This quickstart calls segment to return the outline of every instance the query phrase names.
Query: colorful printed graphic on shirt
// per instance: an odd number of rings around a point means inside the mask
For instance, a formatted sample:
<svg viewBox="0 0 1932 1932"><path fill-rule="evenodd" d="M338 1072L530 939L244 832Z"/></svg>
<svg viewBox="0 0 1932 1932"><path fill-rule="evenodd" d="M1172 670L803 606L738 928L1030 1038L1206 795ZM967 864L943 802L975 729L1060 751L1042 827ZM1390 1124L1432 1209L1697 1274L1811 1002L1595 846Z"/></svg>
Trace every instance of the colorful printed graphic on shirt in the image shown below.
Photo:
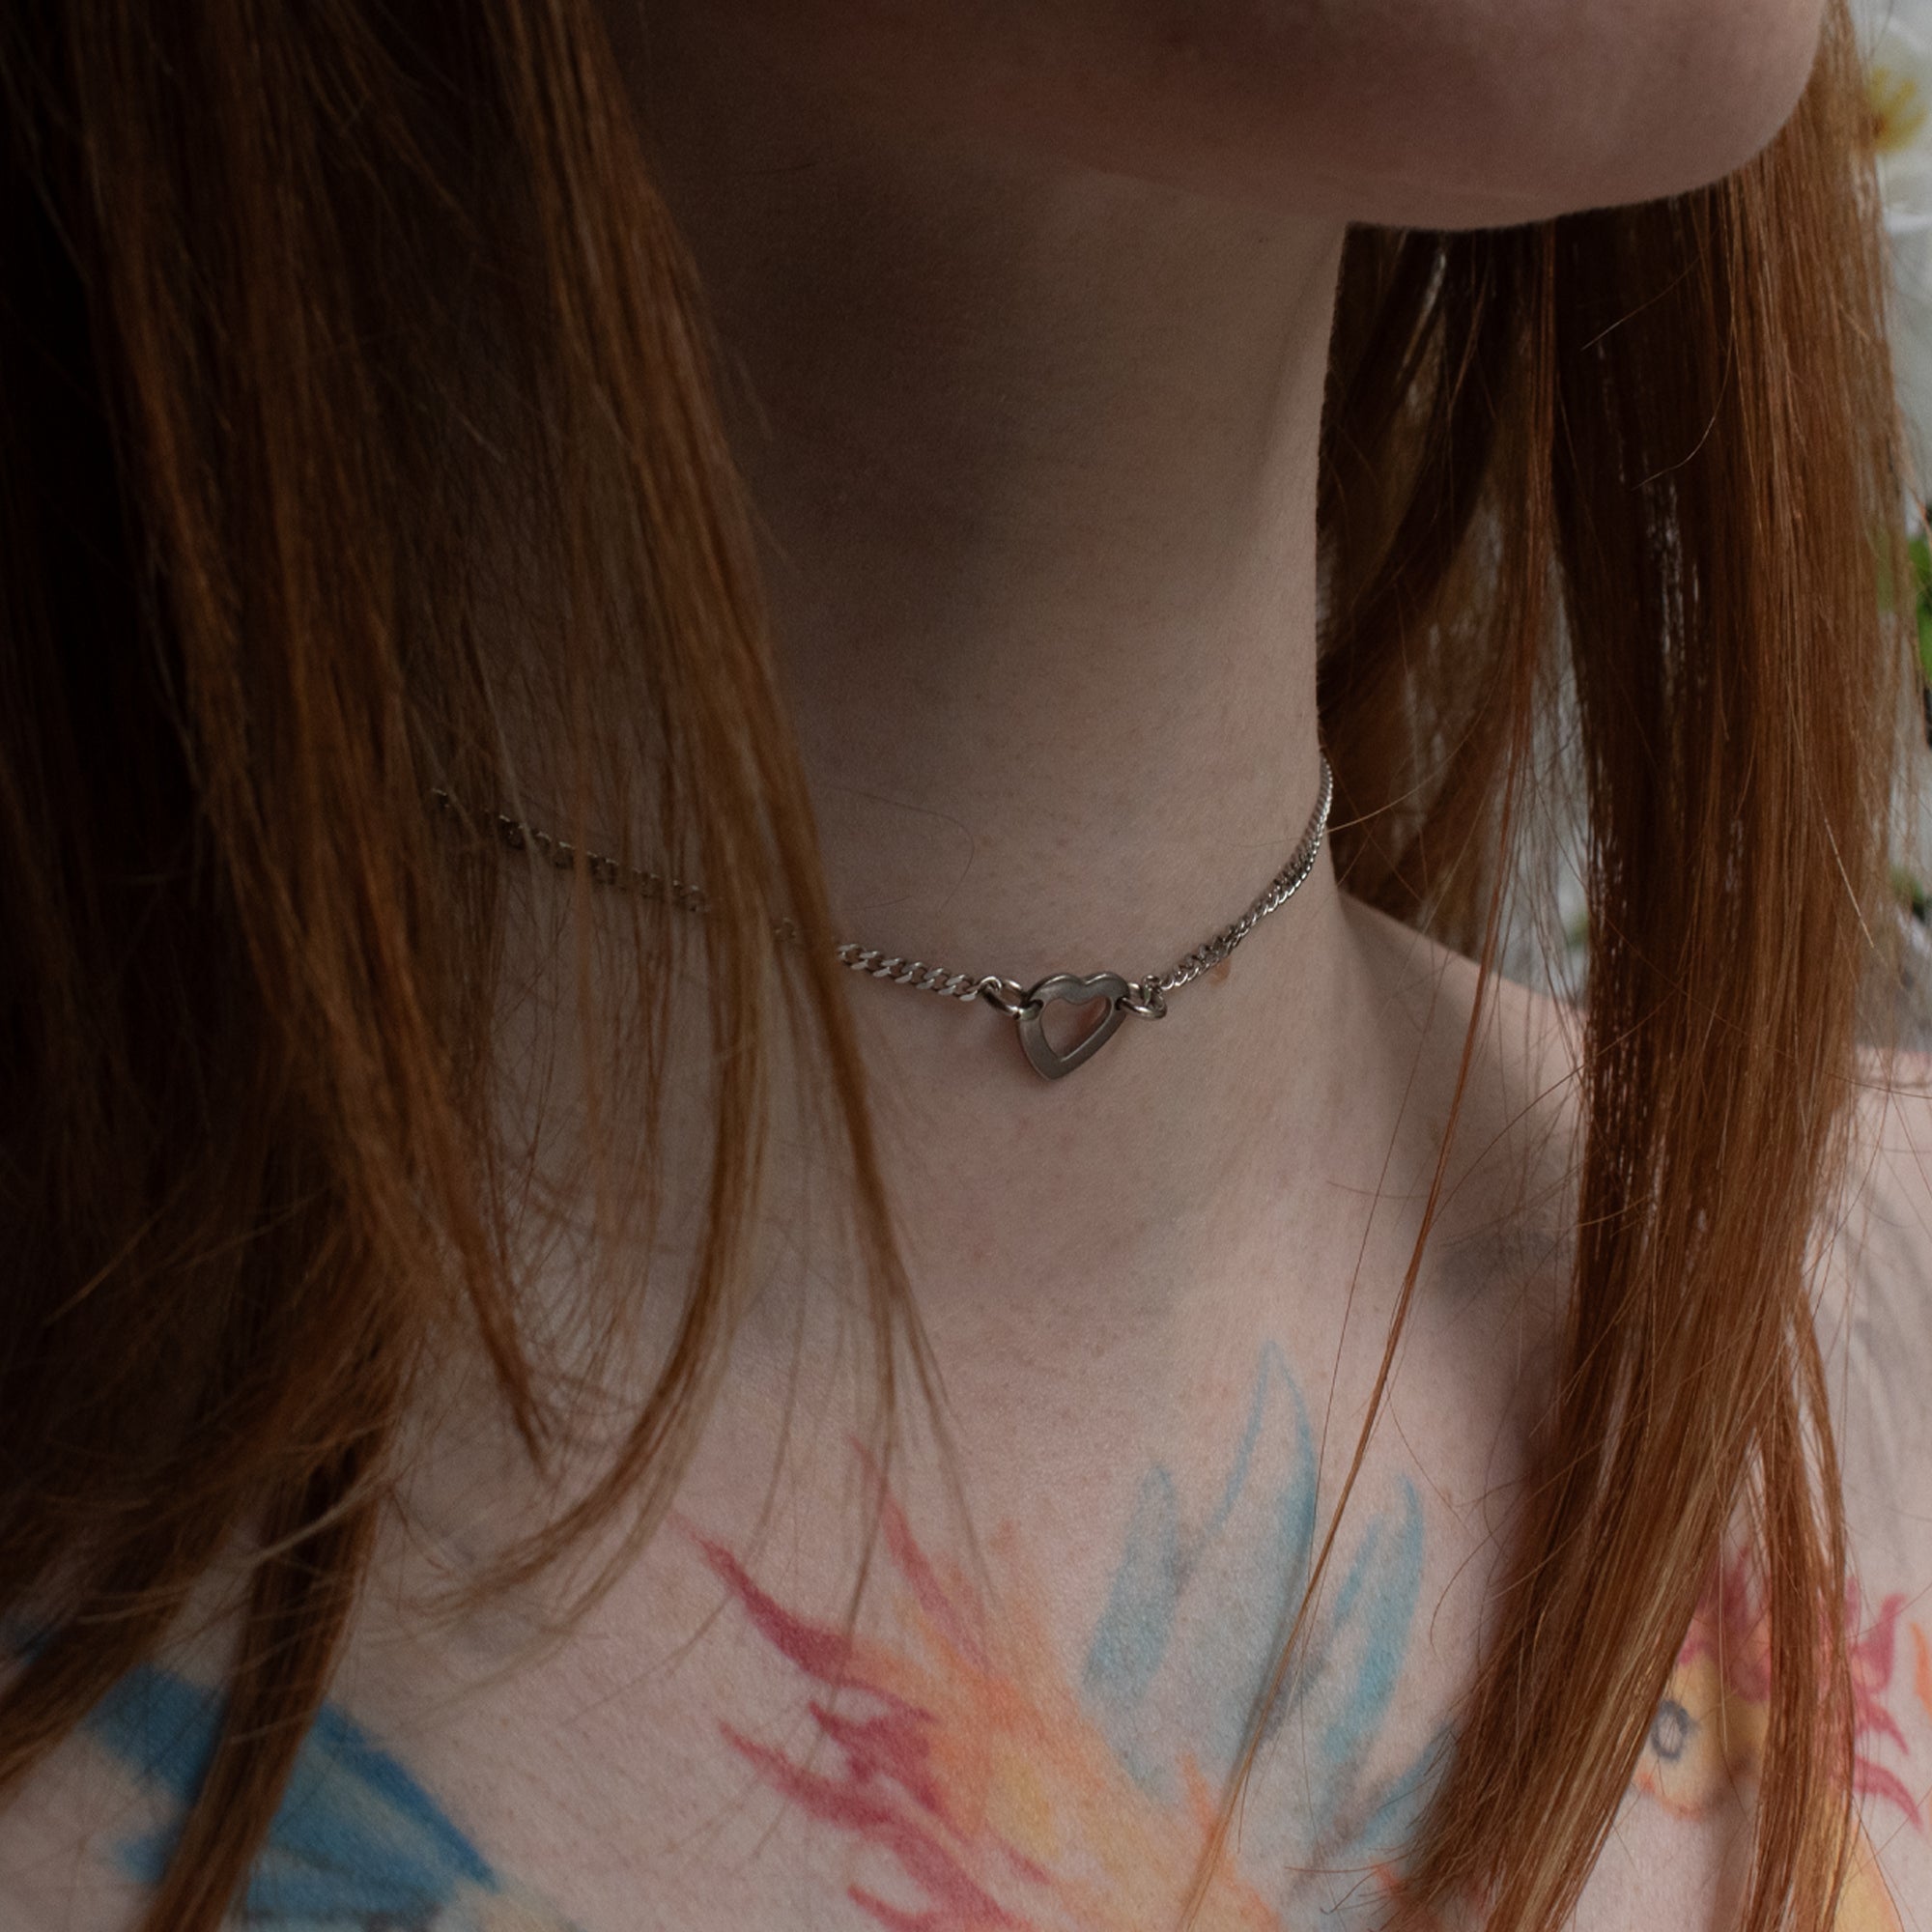
<svg viewBox="0 0 1932 1932"><path fill-rule="evenodd" d="M858 1637L786 1610L728 1550L694 1531L703 1554L761 1634L810 1685L810 1732L777 1744L726 1724L727 1742L798 1813L843 1837L861 1856L847 1894L860 1923L914 1932L1121 1932L1176 1921L1197 1873L1221 1792L1306 1583L1316 1543L1316 1451L1303 1400L1279 1352L1266 1352L1226 1474L1202 1506L1166 1466L1145 1479L1104 1607L1076 1677L1062 1666L1019 1533L1005 1525L988 1543L1002 1583L997 1618L959 1570L930 1558L891 1494L880 1496L882 1539L897 1590L890 1638ZM1294 1802L1250 1808L1239 1860L1221 1861L1195 1921L1201 1932L1277 1932L1325 1912L1372 1917L1393 1880L1385 1865L1407 1836L1447 1748L1440 1739L1392 1777L1369 1769L1409 1645L1423 1569L1421 1505L1406 1482L1332 1571L1310 1645L1271 1721L1295 1768Z"/></svg>
<svg viewBox="0 0 1932 1932"><path fill-rule="evenodd" d="M859 1636L789 1610L727 1548L684 1523L691 1545L804 1690L806 1723L789 1698L769 1734L744 1722L720 1726L726 1744L797 1815L848 1848L850 1879L826 1932L1130 1932L1175 1920L1197 1875L1222 1788L1307 1580L1317 1536L1315 1447L1303 1400L1279 1352L1264 1354L1222 1480L1203 1497L1164 1465L1144 1479L1099 1618L1070 1670L1047 1622L1032 1555L1011 1524L988 1538L998 1614L957 1568L928 1553L891 1492L880 1492L882 1541L895 1600L886 1636ZM1377 1749L1412 1638L1423 1569L1421 1505L1406 1482L1337 1555L1301 1660L1263 1741L1291 1765L1294 1787L1249 1805L1192 1921L1204 1932L1290 1932L1378 1923L1398 1885L1397 1862L1450 1751L1446 1734L1390 1774ZM565 1918L502 1876L405 1767L333 1705L313 1726L237 1912L253 1932L572 1932ZM1741 1561L1706 1590L1655 1717L1636 1780L1638 1792L1683 1816L1705 1815L1756 1778L1765 1746L1771 1679L1767 1621ZM87 1726L175 1821L122 1848L123 1868L147 1883L158 1879L215 1745L220 1706L200 1688L158 1668L142 1668L102 1700ZM1913 1691L1932 1720L1932 1643L1890 1595L1867 1620L1856 1592L1846 1605L1857 1700L1857 1780L1863 1802L1922 1829L1893 1699L1903 1688L1901 1634L1911 1637ZM1834 1932L1900 1932L1900 1919L1862 1833Z"/></svg>
<svg viewBox="0 0 1932 1932"><path fill-rule="evenodd" d="M1769 1620L1746 1557L1723 1565L1706 1588L1655 1717L1638 1770L1636 1788L1682 1816L1701 1816L1729 1800L1759 1776L1769 1721L1771 1662ZM1867 1624L1854 1584L1846 1605L1855 1702L1855 1788L1862 1801L1899 1813L1912 1827L1923 1829L1921 1810L1909 1786L1882 1758L1889 1751L1901 1757L1910 1747L1890 1705L1902 1595L1887 1596ZM1861 1825L1835 1923L1836 1932L1901 1932L1901 1920L1883 1880L1875 1854Z"/></svg>

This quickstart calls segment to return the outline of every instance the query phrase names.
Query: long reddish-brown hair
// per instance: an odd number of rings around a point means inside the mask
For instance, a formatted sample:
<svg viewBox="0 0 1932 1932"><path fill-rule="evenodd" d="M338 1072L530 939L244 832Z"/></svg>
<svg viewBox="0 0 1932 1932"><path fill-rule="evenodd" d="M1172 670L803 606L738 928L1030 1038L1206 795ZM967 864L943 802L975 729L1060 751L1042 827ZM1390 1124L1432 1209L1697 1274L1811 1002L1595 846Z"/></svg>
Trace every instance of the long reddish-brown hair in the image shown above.
<svg viewBox="0 0 1932 1932"><path fill-rule="evenodd" d="M239 1551L245 1577L221 1741L146 1925L211 1932L239 1887L330 1675L426 1365L453 1335L485 1350L505 1410L539 1468L570 1435L569 1390L528 1315L514 1227L530 1153L505 1143L496 1103L505 866L424 809L432 786L493 803L522 798L505 716L554 721L548 804L573 835L614 823L706 885L705 916L629 895L632 1031L585 1058L599 1202L648 1214L660 1163L655 1123L682 945L702 949L706 1215L655 1384L602 1464L509 1561L526 1575L612 1523L647 1533L674 1485L728 1333L779 1040L824 1096L847 1161L885 1402L913 1334L836 964L810 943L773 966L772 921L829 934L805 784L776 689L741 491L719 425L699 301L591 0L484 0L455 8L341 0L23 0L1 15L0 441L0 1246L9 1266L1 1352L0 1616L36 1634L0 1694L0 1793L16 1786ZM1352 233L1343 271L1323 447L1321 728L1338 779L1336 855L1348 888L1484 955L1540 777L1532 740L1558 708L1583 781L1591 934L1574 1296L1558 1396L1507 1591L1410 1872L1418 1907L1479 1894L1500 1932L1542 1932L1574 1901L1623 1795L1700 1583L1740 1507L1755 1524L1776 1669L1747 1918L1753 1931L1828 1923L1851 1793L1841 1515L1808 1289L1815 1231L1844 1164L1858 992L1880 900L1899 680L1898 474L1868 124L1843 0L1797 116L1732 179L1666 202L1493 233ZM603 1108L593 1070L618 1053L642 1107ZM581 963L592 916L582 867L568 880ZM539 663L501 646L507 621L551 640Z"/></svg>

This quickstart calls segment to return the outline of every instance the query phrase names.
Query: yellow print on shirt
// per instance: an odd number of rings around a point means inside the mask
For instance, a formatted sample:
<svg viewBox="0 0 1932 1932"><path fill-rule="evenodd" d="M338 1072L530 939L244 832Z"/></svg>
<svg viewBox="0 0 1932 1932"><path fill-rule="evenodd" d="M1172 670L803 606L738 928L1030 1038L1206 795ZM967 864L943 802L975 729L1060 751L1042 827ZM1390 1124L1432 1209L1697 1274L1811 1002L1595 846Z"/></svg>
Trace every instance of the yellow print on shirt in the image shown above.
<svg viewBox="0 0 1932 1932"><path fill-rule="evenodd" d="M1720 1566L1701 1598L1652 1724L1636 1776L1637 1789L1682 1816L1703 1816L1759 1778L1769 1720L1772 1665L1768 1616L1745 1557ZM1915 1830L1924 1827L1919 1807L1902 1777L1881 1760L1883 1751L1905 1752L1908 1740L1887 1702L1893 1689L1902 1595L1887 1596L1866 1623L1855 1582L1848 1590L1846 1613L1855 1698L1855 1791L1866 1804L1897 1810ZM1903 1932L1864 1826L1859 1823L1847 1880L1833 1932Z"/></svg>

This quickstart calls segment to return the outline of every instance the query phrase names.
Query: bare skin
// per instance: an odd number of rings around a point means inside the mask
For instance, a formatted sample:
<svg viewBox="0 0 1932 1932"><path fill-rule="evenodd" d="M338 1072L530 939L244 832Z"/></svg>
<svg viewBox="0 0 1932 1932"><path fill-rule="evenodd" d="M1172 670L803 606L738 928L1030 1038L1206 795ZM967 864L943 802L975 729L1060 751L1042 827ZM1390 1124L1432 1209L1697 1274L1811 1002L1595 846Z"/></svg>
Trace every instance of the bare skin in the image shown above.
<svg viewBox="0 0 1932 1932"><path fill-rule="evenodd" d="M1004 1925L1137 1927L1171 1923L1275 1622L1332 1504L1413 1220L1418 1170L1404 1148L1367 1185L1340 1160L1318 1167L1319 1215L1272 1227L1227 1293L1208 1328L1185 1311L1139 1335L1094 1337L1083 1364L947 1354L956 1459L981 1566L917 1435L882 1481L847 1434L856 1407L814 1314L795 1380L754 1346L739 1360L671 1522L591 1615L556 1642L535 1591L449 1628L422 1615L433 1585L491 1535L513 1484L474 1447L445 1448L380 1558L350 1659L276 1830L250 1922L295 1932L318 1897L352 1931L527 1932ZM1467 1674L1534 1413L1565 1248L1552 1209L1565 1160L1566 1091L1548 1004L1505 987L1481 1060L1453 1196L1318 1615L1317 1660L1271 1737L1201 1923L1271 1932L1377 1922L1401 1838ZM1861 1691L1865 1873L1840 1932L1910 1926L1932 1895L1924 1825L1932 1777L1932 1550L1922 1395L1932 1357L1922 1289L1932 1265L1932 1106L1908 1094L1874 1103L1842 1259L1824 1284L1860 1593L1848 1611ZM1605 1932L1729 1922L1760 1725L1748 1622L1711 1609L1692 1626L1624 1812L1590 1880L1578 1924ZM175 1785L205 1725L219 1632L113 1699L4 1820L0 1895L10 1925L121 1932L142 1894L146 1834L180 1813ZM1470 994L1470 968L1350 911L1391 992L1384 1024L1406 1043L1421 1113L1438 1099ZM1289 1299L1347 1238L1359 1244L1353 1311ZM872 1574L849 1646L843 1636L867 1500L883 1506Z"/></svg>
<svg viewBox="0 0 1932 1932"><path fill-rule="evenodd" d="M414 1527L384 1548L327 1734L277 1842L320 1893L263 1892L254 1922L292 1932L319 1894L344 1927L823 1932L889 1925L1154 1927L1177 1912L1282 1599L1336 1498L1435 1162L1474 992L1472 969L1349 901L1324 861L1298 897L1158 1026L1134 1023L1069 1082L1038 1082L992 1014L855 980L851 1000L881 1097L887 1174L945 1393L962 1513L921 1429L883 1473L857 1448L864 1364L839 1338L836 1238L816 1218L804 1149L778 1173L766 1282L670 1524L567 1639L540 1647L546 1603L532 1592L449 1629L415 1613L428 1587L497 1532L510 1478L455 1424L413 1486ZM1435 1L1418 9L1065 5L678 0L615 22L734 368L734 428L767 531L773 605L838 905L867 943L1009 976L1162 965L1236 913L1294 844L1316 791L1314 462L1339 251L1347 221L1484 224L1684 189L1744 161L1796 102L1818 26L1813 0ZM1488 1025L1408 1340L1340 1540L1321 1611L1325 1659L1275 1730L1204 1926L1368 1925L1462 1688L1535 1428L1563 1265L1571 1044L1555 1008L1507 989ZM1922 1815L1932 1732L1913 1678L1932 1532L1902 1504L1928 1465L1908 1391L1932 1355L1913 1296L1932 1266L1931 1120L1903 1100L1881 1122L1870 1214L1898 1235L1847 1289L1855 1523L1871 1608L1896 1595L1871 1756ZM11 1924L118 1932L141 1892L140 1831L168 1818L196 1700L158 1679L88 1730L0 1827L0 1899ZM1745 1817L1689 1652L1682 1691L1585 1899L1591 1928L1723 1923ZM1867 1809L1894 1897L1932 1913L1932 1862L1889 1788ZM868 1501L884 1514L854 1651L840 1646ZM206 1678L219 1640L179 1660L182 1684Z"/></svg>

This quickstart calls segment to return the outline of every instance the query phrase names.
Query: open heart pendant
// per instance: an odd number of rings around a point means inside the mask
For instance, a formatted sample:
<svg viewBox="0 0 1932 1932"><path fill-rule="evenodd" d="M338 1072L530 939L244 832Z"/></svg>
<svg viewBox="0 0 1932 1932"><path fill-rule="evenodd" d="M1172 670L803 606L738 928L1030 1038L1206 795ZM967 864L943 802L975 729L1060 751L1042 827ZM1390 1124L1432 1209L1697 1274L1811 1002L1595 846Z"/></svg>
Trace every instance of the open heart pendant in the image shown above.
<svg viewBox="0 0 1932 1932"><path fill-rule="evenodd" d="M1058 1080L1090 1060L1118 1030L1128 1010L1124 1003L1131 990L1125 979L1110 972L1082 976L1062 973L1047 977L1026 990L1022 1004L1014 1016L1022 1048L1035 1069L1045 1078ZM1043 1023L1044 1009L1057 1002L1066 1002L1077 1008L1105 999L1106 1009L1071 1046L1058 1047L1046 1037Z"/></svg>

